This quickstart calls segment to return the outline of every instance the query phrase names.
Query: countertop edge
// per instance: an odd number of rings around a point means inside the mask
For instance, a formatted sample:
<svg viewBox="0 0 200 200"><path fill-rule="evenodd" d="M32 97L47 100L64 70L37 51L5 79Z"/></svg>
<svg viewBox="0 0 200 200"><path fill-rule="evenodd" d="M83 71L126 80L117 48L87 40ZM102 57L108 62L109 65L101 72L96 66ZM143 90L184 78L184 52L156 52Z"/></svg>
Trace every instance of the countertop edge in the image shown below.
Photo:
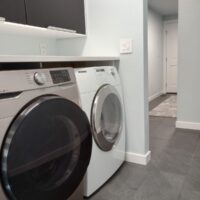
<svg viewBox="0 0 200 200"><path fill-rule="evenodd" d="M4 63L19 62L79 62L96 61L119 61L121 57L117 56L41 56L33 55L29 56L25 55L21 56L22 55L1 55L0 58L0 63Z"/></svg>

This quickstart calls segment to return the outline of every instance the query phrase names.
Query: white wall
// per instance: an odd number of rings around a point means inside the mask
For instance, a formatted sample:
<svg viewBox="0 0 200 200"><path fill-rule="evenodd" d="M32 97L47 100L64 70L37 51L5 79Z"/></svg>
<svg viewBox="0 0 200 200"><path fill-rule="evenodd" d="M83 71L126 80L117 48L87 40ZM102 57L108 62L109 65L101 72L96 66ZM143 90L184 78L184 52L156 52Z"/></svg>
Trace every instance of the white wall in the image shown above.
<svg viewBox="0 0 200 200"><path fill-rule="evenodd" d="M40 54L39 45L42 42L46 42L48 49L48 54L71 55L86 55L90 56L95 55L102 56L100 55L108 56L119 55L119 46L120 38L133 38L133 54L122 55L120 58L120 64L119 69L123 84L125 100L127 131L127 152L136 153L144 155L148 152L149 148L148 114L148 78L147 55L147 0L108 0L85 0L86 4L87 25L88 33L87 39L59 40L45 40L41 38L26 38L17 36L6 36L0 35L0 54Z"/></svg>
<svg viewBox="0 0 200 200"><path fill-rule="evenodd" d="M148 141L147 99L147 84L148 76L147 78L146 51L147 36L144 27L144 14L143 10L147 3L140 0L118 0L116 3L116 0L92 0L94 1L88 0L88 39L86 47L84 51L85 55L91 54L96 55L103 55L107 54L114 55L119 53L119 46L120 38L133 38L133 54L126 55L122 55L120 59L120 72L124 88L126 112L127 130L127 151L141 154L145 154L149 150Z"/></svg>
<svg viewBox="0 0 200 200"><path fill-rule="evenodd" d="M158 96L163 93L163 46L164 42L163 27L163 21L162 16L155 11L150 8L149 7L148 22L148 56L149 54L148 60L149 80L149 100L152 100Z"/></svg>
<svg viewBox="0 0 200 200"><path fill-rule="evenodd" d="M178 69L178 121L182 122L189 126L192 125L188 122L196 123L196 128L200 129L200 92L199 88L200 84L200 28L199 24L200 14L200 0L179 0L179 53L178 60L179 60Z"/></svg>
<svg viewBox="0 0 200 200"><path fill-rule="evenodd" d="M49 55L53 55L57 53L56 46L56 40L54 39L48 39L37 37L29 37L21 36L17 34L4 34L0 32L0 55L39 55L40 53L40 49L39 47L41 43L45 43L47 46L47 54Z"/></svg>
<svg viewBox="0 0 200 200"><path fill-rule="evenodd" d="M81 44L72 41L63 43L63 41L58 43L59 48L62 55L67 53L73 55L77 55L81 53L88 56L95 55L119 55L119 46L120 38L133 38L133 54L121 55L120 60L120 65L119 69L123 84L126 111L127 133L127 151L132 153L145 154L149 151L148 113L148 85L147 48L147 0L137 0L108 0L86 0L88 37L86 41L81 40ZM74 46L75 50L71 48Z"/></svg>

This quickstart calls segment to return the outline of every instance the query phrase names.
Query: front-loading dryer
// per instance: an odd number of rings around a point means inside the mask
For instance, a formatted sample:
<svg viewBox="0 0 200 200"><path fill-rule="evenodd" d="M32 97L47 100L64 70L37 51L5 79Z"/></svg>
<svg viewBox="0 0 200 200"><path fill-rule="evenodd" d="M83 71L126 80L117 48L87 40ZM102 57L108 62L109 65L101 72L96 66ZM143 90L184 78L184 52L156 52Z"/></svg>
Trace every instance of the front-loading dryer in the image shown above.
<svg viewBox="0 0 200 200"><path fill-rule="evenodd" d="M125 131L124 108L122 91L120 79L116 69L117 68L105 66L107 67L100 67L82 68L76 70L76 74L77 82L80 93L82 107L90 119L92 129L93 139L93 143L91 161L88 168L85 178L85 184L84 195L87 197L91 196L97 190L116 172L123 163L125 159Z"/></svg>
<svg viewBox="0 0 200 200"><path fill-rule="evenodd" d="M82 187L81 183L84 176L90 160L92 140L89 122L87 117L78 105L80 101L74 73L74 70L70 68L61 68L57 69L45 69L29 70L7 71L0 71L0 143L1 147L0 174L0 200L78 200L82 199Z"/></svg>

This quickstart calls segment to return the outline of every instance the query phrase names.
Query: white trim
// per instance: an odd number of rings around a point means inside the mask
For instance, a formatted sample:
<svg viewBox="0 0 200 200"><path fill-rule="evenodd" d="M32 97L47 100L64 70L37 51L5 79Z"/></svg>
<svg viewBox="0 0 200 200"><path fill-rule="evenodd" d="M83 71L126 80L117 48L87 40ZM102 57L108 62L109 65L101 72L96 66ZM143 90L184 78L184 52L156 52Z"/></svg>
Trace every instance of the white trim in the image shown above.
<svg viewBox="0 0 200 200"><path fill-rule="evenodd" d="M161 91L153 95L148 98L149 102L155 99L163 94L163 91Z"/></svg>
<svg viewBox="0 0 200 200"><path fill-rule="evenodd" d="M195 130L200 130L200 123L190 122L180 121L176 121L176 128L186 129Z"/></svg>
<svg viewBox="0 0 200 200"><path fill-rule="evenodd" d="M57 30L53 29L40 27L23 24L16 23L10 22L6 22L8 21L3 22L1 21L0 25L1 33L5 34L9 33L10 34L25 36L29 36L51 38L59 39L74 38L86 38L86 36L85 34L81 34L74 32L63 31L64 29Z"/></svg>
<svg viewBox="0 0 200 200"><path fill-rule="evenodd" d="M120 59L120 57L116 56L50 56L32 55L0 55L0 62L69 62L73 62L96 61L119 61Z"/></svg>
<svg viewBox="0 0 200 200"><path fill-rule="evenodd" d="M130 152L126 152L126 161L132 163L143 165L147 165L151 159L151 151L148 151L145 155L141 154L138 154Z"/></svg>
<svg viewBox="0 0 200 200"><path fill-rule="evenodd" d="M167 42L166 25L164 22L163 35L163 93L166 94L167 92L167 85L166 87L167 81L167 77L166 79L167 73L166 74L167 67L167 63L166 59L167 55L166 50Z"/></svg>
<svg viewBox="0 0 200 200"><path fill-rule="evenodd" d="M89 17L89 13L88 9L89 11L88 5L88 1L86 0L84 0L84 4L85 14L85 24L86 34L87 36L89 31L88 30L89 24L88 26L89 23L89 19L88 21Z"/></svg>

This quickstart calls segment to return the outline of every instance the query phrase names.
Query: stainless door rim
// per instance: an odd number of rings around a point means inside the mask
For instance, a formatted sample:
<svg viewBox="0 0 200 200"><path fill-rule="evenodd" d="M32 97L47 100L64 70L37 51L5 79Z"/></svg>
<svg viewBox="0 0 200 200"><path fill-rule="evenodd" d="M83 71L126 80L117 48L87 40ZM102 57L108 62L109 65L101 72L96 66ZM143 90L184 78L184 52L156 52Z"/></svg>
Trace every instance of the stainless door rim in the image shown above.
<svg viewBox="0 0 200 200"><path fill-rule="evenodd" d="M120 105L121 115L123 115L121 99L121 98L118 92L114 86L107 84L106 84L101 87L100 87L95 96L93 102L91 113L91 124L93 132L93 136L95 140L95 141L101 150L105 151L109 151L111 150L121 134L122 130L123 122L123 116L121 118L120 123L120 127L118 132L116 136L111 140L106 139L104 135L104 133L101 126L101 114L103 106L105 100L109 95L114 94L117 98L119 101Z"/></svg>

